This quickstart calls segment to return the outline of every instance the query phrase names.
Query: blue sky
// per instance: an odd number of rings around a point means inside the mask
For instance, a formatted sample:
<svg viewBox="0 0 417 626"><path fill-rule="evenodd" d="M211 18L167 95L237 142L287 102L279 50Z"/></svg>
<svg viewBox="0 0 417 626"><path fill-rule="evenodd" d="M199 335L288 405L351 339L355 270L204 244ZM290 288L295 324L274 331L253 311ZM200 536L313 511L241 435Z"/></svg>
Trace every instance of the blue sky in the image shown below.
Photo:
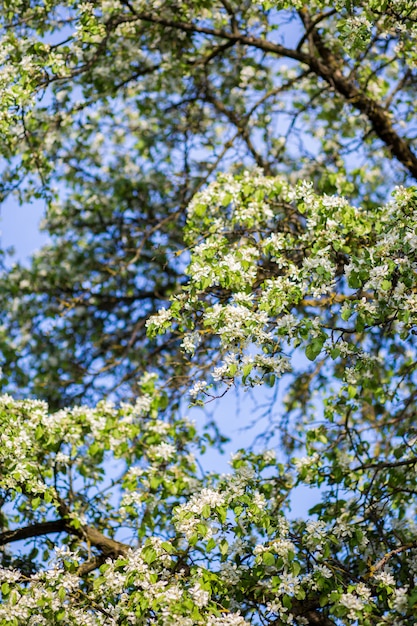
<svg viewBox="0 0 417 626"><path fill-rule="evenodd" d="M13 246L15 250L15 254L14 259L21 261L27 261L32 253L42 246L47 240L46 235L40 232L39 225L43 212L43 203L40 202L28 205L19 206L14 200L7 200L1 208L1 221L0 225L1 239L1 248L5 249Z"/></svg>

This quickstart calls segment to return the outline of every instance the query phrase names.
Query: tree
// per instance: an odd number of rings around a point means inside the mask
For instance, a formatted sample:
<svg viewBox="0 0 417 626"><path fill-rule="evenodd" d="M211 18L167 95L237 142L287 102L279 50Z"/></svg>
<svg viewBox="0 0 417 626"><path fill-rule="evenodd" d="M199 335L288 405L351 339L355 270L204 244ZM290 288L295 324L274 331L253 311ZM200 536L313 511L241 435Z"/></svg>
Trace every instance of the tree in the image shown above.
<svg viewBox="0 0 417 626"><path fill-rule="evenodd" d="M112 0L98 3L3 2L3 194L14 192L24 201L42 197L46 204L45 225L52 239L27 268L16 265L2 275L4 388L25 399L1 399L2 596L0 624L119 624L371 626L416 624L416 397L417 189L411 185L417 176L414 133L417 12L412 2L269 2L152 2ZM198 406L236 386L255 390L263 383L275 388L282 379L287 393L265 435L275 450L240 450L233 456L230 475L203 474L195 461L208 439L181 417L177 398L187 392ZM294 520L289 513L292 492L303 484L319 487L321 495L306 520Z"/></svg>

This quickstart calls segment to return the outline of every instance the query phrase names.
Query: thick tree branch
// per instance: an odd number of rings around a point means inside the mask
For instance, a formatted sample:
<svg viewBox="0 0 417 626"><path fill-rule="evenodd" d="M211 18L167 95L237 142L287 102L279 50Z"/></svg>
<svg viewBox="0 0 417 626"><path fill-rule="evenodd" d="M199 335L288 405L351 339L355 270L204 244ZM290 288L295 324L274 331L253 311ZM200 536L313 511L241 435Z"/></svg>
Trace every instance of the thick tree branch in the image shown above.
<svg viewBox="0 0 417 626"><path fill-rule="evenodd" d="M79 528L75 528L72 523L70 517L70 510L64 501L60 499L59 508L59 512L65 522L65 531L69 534L76 536L88 542L91 546L95 547L106 557L116 558L121 555L125 554L131 548L126 544L121 543L106 536L92 526L84 525Z"/></svg>
<svg viewBox="0 0 417 626"><path fill-rule="evenodd" d="M387 109L366 95L364 91L357 87L351 79L344 76L342 72L343 60L338 58L325 44L317 30L312 19L309 15L308 10L304 8L299 11L300 16L308 32L310 32L320 60L311 55L307 62L311 69L345 98L347 102L366 116L371 124L374 132L388 148L393 156L406 167L415 179L417 179L417 157L413 152L406 140L399 136L392 125L391 116Z"/></svg>
<svg viewBox="0 0 417 626"><path fill-rule="evenodd" d="M115 558L120 555L126 554L130 547L126 544L113 540L91 526L85 525L78 529L74 527L69 519L59 519L55 520L31 525L18 529L6 531L0 534L0 545L5 545L13 542L51 534L65 532L71 535L76 536L87 541L92 546L98 549L102 554L104 558L110 557Z"/></svg>
<svg viewBox="0 0 417 626"><path fill-rule="evenodd" d="M81 565L78 570L77 573L79 577L85 576L96 569L100 567L105 561L107 557L101 555L95 557Z"/></svg>
<svg viewBox="0 0 417 626"><path fill-rule="evenodd" d="M13 530L6 531L0 534L0 545L2 546L13 542L27 539L66 531L66 521L62 519L36 524Z"/></svg>
<svg viewBox="0 0 417 626"><path fill-rule="evenodd" d="M310 600L299 601L292 599L292 604L290 612L297 617L302 617L308 621L308 626L336 626L335 622L317 610L317 604ZM271 626L282 626L283 620L279 619L271 623Z"/></svg>
<svg viewBox="0 0 417 626"><path fill-rule="evenodd" d="M307 64L308 55L302 52L284 46L280 44L272 43L267 40L246 35L240 32L230 32L219 29L215 29L196 25L192 22L180 21L159 16L155 14L144 12L137 12L128 0L121 0L121 4L128 7L135 19L158 25L175 29L183 32L203 34L232 41L253 47L285 57L291 58Z"/></svg>
<svg viewBox="0 0 417 626"><path fill-rule="evenodd" d="M335 622L324 615L317 610L317 603L311 600L298 601L293 598L292 603L291 611L295 616L303 617L308 620L308 626L335 626Z"/></svg>
<svg viewBox="0 0 417 626"><path fill-rule="evenodd" d="M121 543L106 536L101 532L90 526L83 526L81 532L72 534L78 534L79 537L85 537L90 544L98 549L106 557L116 558L127 553L130 548L127 544Z"/></svg>
<svg viewBox="0 0 417 626"><path fill-rule="evenodd" d="M368 96L350 79L343 75L340 62L319 40L317 30L312 29L312 36L316 45L318 55L316 56L257 37L246 35L240 32L231 32L197 25L192 22L179 21L150 13L136 11L128 0L121 0L121 4L127 7L135 18L146 22L179 30L183 32L201 34L224 39L261 50L282 57L290 58L308 66L316 75L324 80L354 108L364 114L370 123L374 132L388 148L390 152L410 173L417 181L417 157L411 149L407 141L398 135L393 126L390 114L385 108ZM305 28L310 29L309 22L304 13Z"/></svg>

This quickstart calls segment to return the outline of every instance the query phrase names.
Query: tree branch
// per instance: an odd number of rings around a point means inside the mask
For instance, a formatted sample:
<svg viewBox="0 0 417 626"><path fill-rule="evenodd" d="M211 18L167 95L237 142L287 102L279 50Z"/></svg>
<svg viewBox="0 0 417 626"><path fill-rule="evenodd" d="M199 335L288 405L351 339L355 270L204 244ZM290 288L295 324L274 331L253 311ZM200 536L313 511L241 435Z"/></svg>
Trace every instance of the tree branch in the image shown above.
<svg viewBox="0 0 417 626"><path fill-rule="evenodd" d="M112 539L106 536L101 532L90 526L83 526L80 532L74 532L72 533L84 538L93 546L100 550L104 557L116 558L127 553L130 548L130 546Z"/></svg>
<svg viewBox="0 0 417 626"><path fill-rule="evenodd" d="M317 610L317 605L314 601L310 600L299 601L293 598L291 601L292 603L290 611L294 616L305 618L308 622L308 626L336 626L335 622ZM279 619L271 623L271 626L281 626L283 622Z"/></svg>
<svg viewBox="0 0 417 626"><path fill-rule="evenodd" d="M270 165L255 148L251 139L248 127L249 118L246 115L243 119L239 119L234 112L228 109L223 103L223 102L213 96L207 89L205 94L207 101L211 103L219 113L223 114L235 127L241 139L245 142L257 165L264 170L265 174L272 175Z"/></svg>
<svg viewBox="0 0 417 626"><path fill-rule="evenodd" d="M374 462L362 464L350 470L351 472L355 472L364 470L369 469L378 469L394 468L408 466L413 466L411 465L417 466L417 456L416 458L400 461L386 462L380 461L382 462Z"/></svg>
<svg viewBox="0 0 417 626"><path fill-rule="evenodd" d="M101 555L97 556L86 562L78 568L77 573L79 577L83 577L101 566L105 561L107 557Z"/></svg>
<svg viewBox="0 0 417 626"><path fill-rule="evenodd" d="M316 44L319 57L260 38L247 35L237 32L231 32L197 25L191 22L180 21L145 12L137 12L128 0L121 0L121 3L129 9L136 19L189 33L204 34L217 38L221 38L265 51L281 57L290 58L308 66L316 75L326 81L337 93L345 98L346 102L365 115L370 123L374 132L388 148L390 152L410 173L417 181L417 157L411 149L407 141L398 135L393 126L389 112L378 103L369 97L348 78L342 73L340 60L321 42L317 30L313 29L312 35ZM303 12L306 29L310 28L308 19Z"/></svg>
<svg viewBox="0 0 417 626"><path fill-rule="evenodd" d="M375 565L371 566L370 570L370 575L373 575L377 571L383 568L392 557L405 551L416 548L417 542L412 542L412 543L404 545L390 551L383 556Z"/></svg>
<svg viewBox="0 0 417 626"><path fill-rule="evenodd" d="M64 532L68 534L79 538L99 550L101 554L93 558L79 567L79 575L85 575L97 568L108 558L116 559L118 556L125 555L131 547L128 545L108 537L93 527L88 525L83 525L77 528L73 524L70 514L70 510L66 503L58 497L58 511L61 516L60 519L34 524L18 529L6 531L0 534L0 546L13 542L51 534Z"/></svg>
<svg viewBox="0 0 417 626"><path fill-rule="evenodd" d="M407 141L398 135L392 126L391 116L386 107L383 107L355 85L353 81L342 74L343 60L336 57L330 49L326 46L312 21L307 9L303 8L298 12L307 30L312 33L312 37L318 53L322 60L320 60L311 55L306 61L312 70L334 88L334 90L345 98L347 102L366 116L371 124L374 132L388 148L392 155L407 168L414 178L417 179L417 157L411 149Z"/></svg>
<svg viewBox="0 0 417 626"><path fill-rule="evenodd" d="M13 542L50 534L65 532L66 530L66 521L62 519L35 524L22 528L6 531L0 534L0 545L5 545Z"/></svg>
<svg viewBox="0 0 417 626"><path fill-rule="evenodd" d="M95 547L106 557L116 558L121 555L125 555L130 548L131 547L126 544L121 543L106 536L102 533L91 526L83 525L79 528L75 528L71 521L70 515L70 511L67 505L63 500L59 499L59 505L58 509L60 514L64 519L65 525L65 531L69 534L76 536L88 542L90 545Z"/></svg>
<svg viewBox="0 0 417 626"><path fill-rule="evenodd" d="M64 532L77 537L86 541L92 546L98 549L103 555L97 559L108 557L115 558L121 555L125 555L130 548L127 544L121 543L106 536L102 533L91 526L85 525L78 529L74 527L69 519L60 519L31 525L18 529L6 531L0 534L0 546L8 544L13 542L51 534ZM86 569L92 564L92 560L81 567Z"/></svg>

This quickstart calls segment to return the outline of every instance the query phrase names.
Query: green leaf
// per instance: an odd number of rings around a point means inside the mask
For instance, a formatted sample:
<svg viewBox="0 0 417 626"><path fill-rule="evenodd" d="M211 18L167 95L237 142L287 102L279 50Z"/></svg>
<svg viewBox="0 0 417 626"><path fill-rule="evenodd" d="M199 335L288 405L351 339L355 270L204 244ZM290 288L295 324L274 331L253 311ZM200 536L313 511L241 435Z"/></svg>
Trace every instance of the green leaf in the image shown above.
<svg viewBox="0 0 417 626"><path fill-rule="evenodd" d="M342 311L341 316L344 321L348 321L353 314L354 312L354 310L350 308L344 308Z"/></svg>
<svg viewBox="0 0 417 626"><path fill-rule="evenodd" d="M197 530L200 536L204 538L207 534L208 533L208 529L207 525L202 523L198 523L197 526Z"/></svg>
<svg viewBox="0 0 417 626"><path fill-rule="evenodd" d="M60 600L64 600L66 597L67 593L65 587L60 587L58 591L58 597Z"/></svg>
<svg viewBox="0 0 417 626"><path fill-rule="evenodd" d="M40 506L41 502L41 498L39 497L34 497L36 498L32 498L31 503L32 508L35 510Z"/></svg>
<svg viewBox="0 0 417 626"><path fill-rule="evenodd" d="M147 546L143 549L142 554L142 556L144 560L147 564L151 564L152 563L156 560L157 556L155 549L151 546Z"/></svg>
<svg viewBox="0 0 417 626"><path fill-rule="evenodd" d="M1 591L4 596L6 596L8 595L10 591L10 587L9 583L5 582L1 584Z"/></svg>
<svg viewBox="0 0 417 626"><path fill-rule="evenodd" d="M162 543L161 546L164 550L170 554L174 553L175 551L175 549L171 543L167 541L166 541Z"/></svg>
<svg viewBox="0 0 417 626"><path fill-rule="evenodd" d="M274 566L275 564L275 559L274 555L270 552L266 552L262 553L262 560L265 565L270 566Z"/></svg>
<svg viewBox="0 0 417 626"><path fill-rule="evenodd" d="M309 360L314 361L322 350L326 338L321 336L316 338L306 347L305 352L306 355Z"/></svg>
<svg viewBox="0 0 417 626"><path fill-rule="evenodd" d="M220 552L222 555L226 555L228 553L229 545L226 539L222 539L220 542L219 546Z"/></svg>
<svg viewBox="0 0 417 626"><path fill-rule="evenodd" d="M349 385L348 388L348 392L349 398L354 398L357 396L358 390L357 388L351 385Z"/></svg>
<svg viewBox="0 0 417 626"><path fill-rule="evenodd" d="M210 538L207 543L206 546L206 550L207 552L211 552L216 546L216 541L212 538Z"/></svg>

